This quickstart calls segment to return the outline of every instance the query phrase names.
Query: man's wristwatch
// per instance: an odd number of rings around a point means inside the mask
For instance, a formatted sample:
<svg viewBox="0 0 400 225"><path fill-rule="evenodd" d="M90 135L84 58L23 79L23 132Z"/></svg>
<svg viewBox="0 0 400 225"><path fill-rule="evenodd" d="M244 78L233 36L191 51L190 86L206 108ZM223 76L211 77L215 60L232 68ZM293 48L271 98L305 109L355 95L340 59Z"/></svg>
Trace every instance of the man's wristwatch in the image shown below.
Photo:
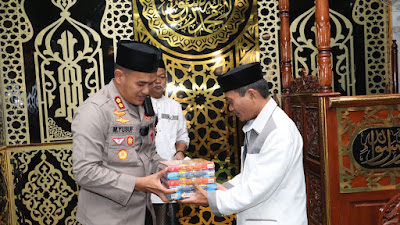
<svg viewBox="0 0 400 225"><path fill-rule="evenodd" d="M174 155L175 157L180 151L184 156L184 151L182 150L177 150Z"/></svg>

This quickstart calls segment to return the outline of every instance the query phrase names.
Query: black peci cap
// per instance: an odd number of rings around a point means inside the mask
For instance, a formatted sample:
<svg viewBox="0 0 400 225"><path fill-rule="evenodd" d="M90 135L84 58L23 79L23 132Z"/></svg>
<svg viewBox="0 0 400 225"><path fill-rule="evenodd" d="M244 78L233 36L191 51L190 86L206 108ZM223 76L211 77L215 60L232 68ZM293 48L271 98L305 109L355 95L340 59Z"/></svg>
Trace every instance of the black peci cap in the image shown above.
<svg viewBox="0 0 400 225"><path fill-rule="evenodd" d="M257 63L246 64L248 65L242 65L233 69L229 71L223 75L218 77L217 80L223 92L227 92L228 91L237 89L253 83L259 80L263 79L262 71L261 66L259 62L255 62Z"/></svg>
<svg viewBox="0 0 400 225"><path fill-rule="evenodd" d="M158 64L158 68L162 68L165 69L165 64L162 58L162 56L160 56Z"/></svg>
<svg viewBox="0 0 400 225"><path fill-rule="evenodd" d="M156 72L158 68L158 60L161 55L161 51L157 48L149 44L128 40L120 40L117 44L117 51L116 64L122 67L139 72L152 73Z"/></svg>

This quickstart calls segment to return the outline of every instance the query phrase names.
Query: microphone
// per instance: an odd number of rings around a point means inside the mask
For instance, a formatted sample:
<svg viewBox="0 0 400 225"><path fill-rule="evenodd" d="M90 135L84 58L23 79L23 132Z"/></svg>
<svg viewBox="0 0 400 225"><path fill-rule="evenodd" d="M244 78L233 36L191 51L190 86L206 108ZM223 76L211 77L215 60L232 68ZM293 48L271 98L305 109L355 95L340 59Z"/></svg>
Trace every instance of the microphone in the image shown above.
<svg viewBox="0 0 400 225"><path fill-rule="evenodd" d="M143 103L143 105L146 117L147 116L154 116L155 114L152 104L150 95L147 95Z"/></svg>

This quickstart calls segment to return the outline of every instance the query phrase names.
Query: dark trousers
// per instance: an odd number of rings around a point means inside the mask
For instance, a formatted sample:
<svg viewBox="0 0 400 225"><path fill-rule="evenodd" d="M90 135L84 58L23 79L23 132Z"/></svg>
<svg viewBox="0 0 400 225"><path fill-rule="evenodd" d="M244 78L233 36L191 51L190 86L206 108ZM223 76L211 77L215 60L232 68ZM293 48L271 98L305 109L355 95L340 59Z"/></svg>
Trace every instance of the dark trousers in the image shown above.
<svg viewBox="0 0 400 225"><path fill-rule="evenodd" d="M156 218L156 224L159 225L180 225L177 214L179 211L179 205L176 203L164 203L162 204L153 204L154 210L155 208Z"/></svg>
<svg viewBox="0 0 400 225"><path fill-rule="evenodd" d="M145 225L153 225L153 221L150 210L146 207L146 212L145 221Z"/></svg>

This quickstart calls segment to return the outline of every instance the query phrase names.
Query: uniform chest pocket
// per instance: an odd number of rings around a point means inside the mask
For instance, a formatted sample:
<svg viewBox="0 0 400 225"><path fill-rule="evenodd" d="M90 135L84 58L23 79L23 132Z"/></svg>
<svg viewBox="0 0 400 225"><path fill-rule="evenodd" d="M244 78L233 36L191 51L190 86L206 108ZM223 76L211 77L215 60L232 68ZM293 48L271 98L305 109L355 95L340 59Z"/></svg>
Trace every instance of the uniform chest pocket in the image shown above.
<svg viewBox="0 0 400 225"><path fill-rule="evenodd" d="M127 164L136 165L138 162L138 157L136 151L131 148L127 148L121 147L118 148L114 147L110 147L108 150L108 160L110 164Z"/></svg>
<svg viewBox="0 0 400 225"><path fill-rule="evenodd" d="M126 135L116 134L114 135L110 135L108 142L108 146L107 153L108 161L113 164L137 164L137 161L138 157L135 149L137 148L137 141L135 135Z"/></svg>

